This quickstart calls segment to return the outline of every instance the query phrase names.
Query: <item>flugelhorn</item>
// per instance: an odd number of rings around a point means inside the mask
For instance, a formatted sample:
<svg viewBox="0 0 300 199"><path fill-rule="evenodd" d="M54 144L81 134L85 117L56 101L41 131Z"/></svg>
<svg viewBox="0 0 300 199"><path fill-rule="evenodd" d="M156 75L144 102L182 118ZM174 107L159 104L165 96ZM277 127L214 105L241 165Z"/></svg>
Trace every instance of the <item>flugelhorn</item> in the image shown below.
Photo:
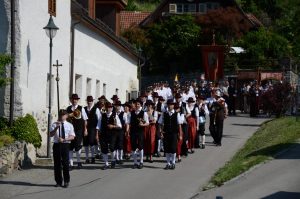
<svg viewBox="0 0 300 199"><path fill-rule="evenodd" d="M77 109L76 109L71 113L69 114L69 118L76 119L81 119L81 111Z"/></svg>

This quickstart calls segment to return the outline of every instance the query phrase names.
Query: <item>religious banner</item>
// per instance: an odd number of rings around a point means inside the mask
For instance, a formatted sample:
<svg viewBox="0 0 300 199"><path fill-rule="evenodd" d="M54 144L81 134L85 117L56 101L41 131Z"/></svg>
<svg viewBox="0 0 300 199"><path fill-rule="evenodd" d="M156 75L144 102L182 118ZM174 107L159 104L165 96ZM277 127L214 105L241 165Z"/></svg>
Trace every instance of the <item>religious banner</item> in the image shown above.
<svg viewBox="0 0 300 199"><path fill-rule="evenodd" d="M201 46L202 54L203 65L204 69L205 75L206 80L211 81L215 81L223 78L224 76L224 68L225 50L225 46L215 45L208 45L206 46Z"/></svg>

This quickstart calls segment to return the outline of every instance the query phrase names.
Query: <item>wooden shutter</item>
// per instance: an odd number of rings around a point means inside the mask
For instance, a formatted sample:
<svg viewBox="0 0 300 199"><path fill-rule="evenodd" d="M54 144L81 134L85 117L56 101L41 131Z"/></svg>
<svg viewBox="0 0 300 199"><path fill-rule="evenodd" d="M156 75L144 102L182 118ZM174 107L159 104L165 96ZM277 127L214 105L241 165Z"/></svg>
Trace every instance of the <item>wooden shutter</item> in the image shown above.
<svg viewBox="0 0 300 199"><path fill-rule="evenodd" d="M48 0L48 13L52 16L56 17L56 0Z"/></svg>

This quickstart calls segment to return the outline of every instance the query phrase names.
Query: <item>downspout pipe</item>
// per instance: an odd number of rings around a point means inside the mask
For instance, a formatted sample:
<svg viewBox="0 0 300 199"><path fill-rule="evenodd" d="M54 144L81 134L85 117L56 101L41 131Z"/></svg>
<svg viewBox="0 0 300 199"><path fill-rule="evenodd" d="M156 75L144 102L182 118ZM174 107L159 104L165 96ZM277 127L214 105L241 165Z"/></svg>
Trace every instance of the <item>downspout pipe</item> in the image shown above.
<svg viewBox="0 0 300 199"><path fill-rule="evenodd" d="M15 45L15 11L16 13L15 6L15 0L11 0L11 59L12 57L11 64L11 73L10 92L10 108L9 123L10 127L12 127L14 118L14 104L15 100L14 99L15 95L14 91L15 83Z"/></svg>
<svg viewBox="0 0 300 199"><path fill-rule="evenodd" d="M72 95L74 88L74 59L75 43L75 29L76 25L80 24L79 20L78 22L74 22L71 26L71 52L70 69L70 80L69 97Z"/></svg>

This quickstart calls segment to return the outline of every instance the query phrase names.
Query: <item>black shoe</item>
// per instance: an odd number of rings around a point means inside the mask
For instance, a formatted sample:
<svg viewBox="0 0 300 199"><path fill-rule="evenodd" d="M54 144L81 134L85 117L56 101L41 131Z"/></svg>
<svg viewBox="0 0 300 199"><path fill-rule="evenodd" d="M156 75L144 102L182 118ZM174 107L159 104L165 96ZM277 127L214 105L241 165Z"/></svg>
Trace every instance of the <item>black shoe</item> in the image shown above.
<svg viewBox="0 0 300 199"><path fill-rule="evenodd" d="M77 168L78 169L80 170L82 167L82 163L78 163Z"/></svg>
<svg viewBox="0 0 300 199"><path fill-rule="evenodd" d="M85 163L88 164L90 164L90 160L88 159L86 159Z"/></svg>
<svg viewBox="0 0 300 199"><path fill-rule="evenodd" d="M139 168L138 167L137 163L136 165L135 163L132 168L135 169Z"/></svg>
<svg viewBox="0 0 300 199"><path fill-rule="evenodd" d="M125 164L124 163L123 160L119 160L118 164L121 165Z"/></svg>
<svg viewBox="0 0 300 199"><path fill-rule="evenodd" d="M201 147L201 149L205 149L205 144L202 144Z"/></svg>
<svg viewBox="0 0 300 199"><path fill-rule="evenodd" d="M92 158L91 163L91 164L95 164L95 158Z"/></svg>
<svg viewBox="0 0 300 199"><path fill-rule="evenodd" d="M138 169L142 169L143 167L143 163L141 163L138 165Z"/></svg>
<svg viewBox="0 0 300 199"><path fill-rule="evenodd" d="M62 184L60 183L58 183L54 186L57 187L62 187Z"/></svg>
<svg viewBox="0 0 300 199"><path fill-rule="evenodd" d="M69 186L69 183L65 182L63 187L66 188L70 187Z"/></svg>
<svg viewBox="0 0 300 199"><path fill-rule="evenodd" d="M200 145L196 145L196 146L194 147L198 149L202 147Z"/></svg>
<svg viewBox="0 0 300 199"><path fill-rule="evenodd" d="M171 164L170 169L173 170L175 169L175 164Z"/></svg>
<svg viewBox="0 0 300 199"><path fill-rule="evenodd" d="M112 161L111 164L111 168L114 169L116 165L116 161Z"/></svg>
<svg viewBox="0 0 300 199"><path fill-rule="evenodd" d="M153 163L153 160L151 159L150 158L149 163Z"/></svg>
<svg viewBox="0 0 300 199"><path fill-rule="evenodd" d="M179 163L183 160L180 159L179 158L177 162Z"/></svg>
<svg viewBox="0 0 300 199"><path fill-rule="evenodd" d="M160 151L158 154L157 152L157 157L161 157Z"/></svg>
<svg viewBox="0 0 300 199"><path fill-rule="evenodd" d="M171 165L167 164L165 168L163 169L165 170L169 170Z"/></svg>
<svg viewBox="0 0 300 199"><path fill-rule="evenodd" d="M120 161L118 160L114 161L117 163L115 164L120 164Z"/></svg>
<svg viewBox="0 0 300 199"><path fill-rule="evenodd" d="M102 170L107 170L109 168L108 165L104 165L102 168Z"/></svg>

